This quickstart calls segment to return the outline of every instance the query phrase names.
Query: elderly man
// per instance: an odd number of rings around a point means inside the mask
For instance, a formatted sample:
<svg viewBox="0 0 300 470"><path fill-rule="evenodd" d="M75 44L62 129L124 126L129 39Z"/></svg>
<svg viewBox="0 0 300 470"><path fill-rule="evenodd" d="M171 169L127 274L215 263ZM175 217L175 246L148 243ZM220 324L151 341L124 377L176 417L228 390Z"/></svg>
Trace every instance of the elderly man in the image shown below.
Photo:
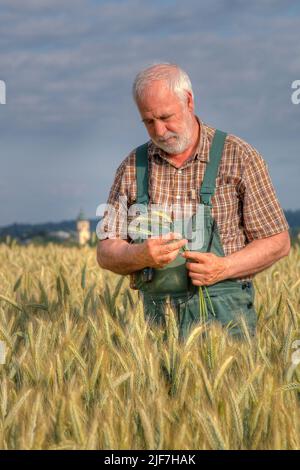
<svg viewBox="0 0 300 470"><path fill-rule="evenodd" d="M131 274L131 287L139 289L144 303L145 316L158 324L165 325L165 302L169 300L175 310L181 337L186 337L191 327L199 321L199 310L204 309L207 321L217 321L226 326L233 335L241 335L239 320L243 316L251 334L255 333L257 316L254 307L253 276L289 253L290 241L287 222L276 196L265 162L257 150L240 138L220 131L206 124L194 114L194 99L191 83L186 73L175 64L157 64L139 72L133 84L133 95L143 122L150 137L150 141L132 151L119 165L107 203L115 209L129 209L135 202L141 205L158 204L164 207L172 207L171 218L176 218L174 207L191 207L195 216L200 206L202 239L197 245L189 246L189 236L182 239L173 232L167 237L163 236L149 237L132 244L132 237L120 235L120 216L112 232L103 222L101 235L97 250L97 259L100 266L119 274ZM199 296L199 285L202 289L202 303ZM182 253L184 245L188 250Z"/></svg>

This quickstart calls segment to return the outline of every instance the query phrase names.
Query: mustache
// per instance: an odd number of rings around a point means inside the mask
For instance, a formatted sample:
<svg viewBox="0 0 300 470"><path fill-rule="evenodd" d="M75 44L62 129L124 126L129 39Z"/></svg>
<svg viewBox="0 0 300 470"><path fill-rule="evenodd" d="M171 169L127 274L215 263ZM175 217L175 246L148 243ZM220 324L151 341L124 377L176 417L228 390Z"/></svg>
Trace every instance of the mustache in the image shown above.
<svg viewBox="0 0 300 470"><path fill-rule="evenodd" d="M160 143L166 143L167 141L170 137L174 137L178 139L178 134L173 132L169 132L168 134L164 135L165 136L161 138L157 138L156 141Z"/></svg>

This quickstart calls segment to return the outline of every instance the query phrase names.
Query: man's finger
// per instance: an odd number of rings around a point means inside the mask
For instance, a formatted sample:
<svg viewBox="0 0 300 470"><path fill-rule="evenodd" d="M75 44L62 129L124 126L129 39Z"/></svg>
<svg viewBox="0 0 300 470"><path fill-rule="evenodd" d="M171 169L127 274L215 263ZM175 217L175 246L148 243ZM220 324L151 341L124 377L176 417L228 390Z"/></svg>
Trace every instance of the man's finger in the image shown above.
<svg viewBox="0 0 300 470"><path fill-rule="evenodd" d="M169 240L178 239L182 240L182 235L180 233L170 232L169 233L162 235L161 241L162 239L163 243L167 243Z"/></svg>
<svg viewBox="0 0 300 470"><path fill-rule="evenodd" d="M203 273L199 272L201 273L190 271L188 273L189 277L193 280L199 281L203 280L204 276L203 277Z"/></svg>
<svg viewBox="0 0 300 470"><path fill-rule="evenodd" d="M172 259L170 259L170 253L162 255L161 255L159 259L159 262L165 264L165 265L170 264L175 258L176 260L176 256L172 256Z"/></svg>
<svg viewBox="0 0 300 470"><path fill-rule="evenodd" d="M196 261L199 262L205 262L206 254L204 253L188 251L183 252L185 253L181 253L181 256L190 260Z"/></svg>
<svg viewBox="0 0 300 470"><path fill-rule="evenodd" d="M152 235L149 239L155 241L156 244L165 244L169 242L170 240L181 239L182 239L182 236L179 234L171 232L168 232L170 233L159 235Z"/></svg>
<svg viewBox="0 0 300 470"><path fill-rule="evenodd" d="M182 239L184 240L175 241L162 246L161 248L163 252L165 252L169 253L173 251L177 250L185 246L188 241L186 239Z"/></svg>
<svg viewBox="0 0 300 470"><path fill-rule="evenodd" d="M201 263L195 263L187 262L186 264L186 268L190 271L197 273L202 272L203 268L203 264L201 267Z"/></svg>

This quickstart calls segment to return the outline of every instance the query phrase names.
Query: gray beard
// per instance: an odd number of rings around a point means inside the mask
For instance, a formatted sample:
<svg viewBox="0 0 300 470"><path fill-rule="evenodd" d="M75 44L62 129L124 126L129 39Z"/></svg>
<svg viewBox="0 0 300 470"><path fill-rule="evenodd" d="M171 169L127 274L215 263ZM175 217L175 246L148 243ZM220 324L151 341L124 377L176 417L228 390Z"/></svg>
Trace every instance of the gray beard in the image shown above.
<svg viewBox="0 0 300 470"><path fill-rule="evenodd" d="M171 137L176 137L171 144L163 140L165 139L157 140L152 139L155 145L167 153L175 155L183 153L192 143L192 134L193 124L192 119L187 125L186 131L181 136L173 132L166 133L166 138Z"/></svg>
<svg viewBox="0 0 300 470"><path fill-rule="evenodd" d="M188 136L184 136L180 138L178 135L175 135L176 140L174 142L170 143L165 142L157 141L153 139L152 140L155 144L158 147L167 153L175 155L183 153L191 144L191 138Z"/></svg>

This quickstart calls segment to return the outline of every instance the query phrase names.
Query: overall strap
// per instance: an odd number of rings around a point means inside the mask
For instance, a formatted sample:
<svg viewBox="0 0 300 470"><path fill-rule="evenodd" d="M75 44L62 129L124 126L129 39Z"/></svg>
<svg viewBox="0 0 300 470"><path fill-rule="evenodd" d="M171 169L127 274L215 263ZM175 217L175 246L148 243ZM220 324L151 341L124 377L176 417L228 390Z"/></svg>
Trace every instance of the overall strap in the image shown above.
<svg viewBox="0 0 300 470"><path fill-rule="evenodd" d="M210 149L209 155L209 159L203 180L200 190L200 202L206 205L211 206L211 198L214 194L215 188L215 182L217 175L219 163L221 159L224 145L227 134L217 129L216 129Z"/></svg>
<svg viewBox="0 0 300 470"><path fill-rule="evenodd" d="M136 173L137 195L137 204L148 204L149 200L148 191L148 142L136 148Z"/></svg>

